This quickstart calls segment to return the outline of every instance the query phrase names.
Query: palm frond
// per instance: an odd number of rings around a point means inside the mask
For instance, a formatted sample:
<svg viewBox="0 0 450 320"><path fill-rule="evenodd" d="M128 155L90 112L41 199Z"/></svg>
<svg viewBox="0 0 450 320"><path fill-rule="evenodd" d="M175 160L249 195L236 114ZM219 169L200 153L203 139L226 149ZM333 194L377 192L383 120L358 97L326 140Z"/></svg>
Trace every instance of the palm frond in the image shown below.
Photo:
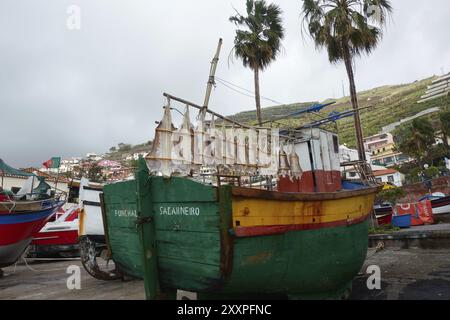
<svg viewBox="0 0 450 320"><path fill-rule="evenodd" d="M253 69L257 68L263 70L273 61L274 61L281 50L281 41L284 37L284 29L282 23L282 11L276 4L267 4L265 0L247 0L246 5L246 16L241 15L238 11L235 16L230 17L229 20L241 28L236 30L236 35L234 41L234 46L230 55L241 60L244 66Z"/></svg>
<svg viewBox="0 0 450 320"><path fill-rule="evenodd" d="M302 14L303 18L302 25L313 39L317 48L326 48L330 62L335 63L344 59L344 52L343 48L348 48L352 56L357 56L363 54L370 54L379 43L382 36L382 28L386 22L387 18L392 11L392 7L389 0L303 0Z"/></svg>

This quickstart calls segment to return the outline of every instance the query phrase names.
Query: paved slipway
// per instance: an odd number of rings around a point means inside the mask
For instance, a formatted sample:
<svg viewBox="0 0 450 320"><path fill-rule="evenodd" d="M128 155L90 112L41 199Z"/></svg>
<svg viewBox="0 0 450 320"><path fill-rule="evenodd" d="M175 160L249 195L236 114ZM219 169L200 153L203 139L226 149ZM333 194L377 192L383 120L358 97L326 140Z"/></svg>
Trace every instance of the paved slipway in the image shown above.
<svg viewBox="0 0 450 320"><path fill-rule="evenodd" d="M386 249L376 253L371 249L360 275L355 279L353 287L352 300L386 300L409 299L417 300L438 299L450 300L450 250L436 249ZM31 271L27 266L22 264L4 269L5 275L0 281L0 299L30 299L39 300L43 299L70 300L86 299L91 300L128 300L140 300L145 298L143 282L138 280L124 281L103 281L92 278L83 268L79 261L60 261L48 263L30 263ZM365 273L369 265L378 265L381 270L381 290L368 290L366 284L368 275ZM68 290L66 284L69 274L65 273L70 265L80 266L81 274L81 290Z"/></svg>
<svg viewBox="0 0 450 320"><path fill-rule="evenodd" d="M104 281L93 278L87 273L81 265L81 261L74 260L70 261L61 261L46 263L33 263L28 266L22 264L3 269L5 273L4 277L0 279L0 299L16 299L45 300L47 299L58 300L140 300L145 299L144 286L142 281L135 280L127 281ZM79 266L81 273L81 290L69 290L66 283L69 275L66 268L71 265Z"/></svg>
<svg viewBox="0 0 450 320"><path fill-rule="evenodd" d="M370 252L359 277L354 280L351 299L356 300L450 300L450 249L387 249L376 253ZM381 290L368 290L366 283L368 275L365 273L369 265L378 265L381 270Z"/></svg>

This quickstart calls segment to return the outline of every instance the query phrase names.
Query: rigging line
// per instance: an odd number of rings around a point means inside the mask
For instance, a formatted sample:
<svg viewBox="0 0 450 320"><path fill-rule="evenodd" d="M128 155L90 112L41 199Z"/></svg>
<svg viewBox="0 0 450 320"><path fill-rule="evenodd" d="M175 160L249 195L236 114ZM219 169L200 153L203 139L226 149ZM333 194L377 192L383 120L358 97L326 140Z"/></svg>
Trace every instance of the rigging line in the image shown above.
<svg viewBox="0 0 450 320"><path fill-rule="evenodd" d="M251 98L255 98L255 96L253 95L249 95L238 90L228 85L223 81L219 78L216 78L216 79L218 82L231 90L232 90L240 94ZM324 118L317 114L312 114L316 117L317 117L322 120ZM285 104L281 104L283 103L275 102L278 103L281 105L287 105ZM274 101L272 100L268 99L271 101ZM274 121L270 121L268 122L272 122ZM232 116L235 117L235 116L236 115ZM243 90L245 90L244 88ZM246 91L248 91L247 89Z"/></svg>
<svg viewBox="0 0 450 320"><path fill-rule="evenodd" d="M222 79L218 77L215 78L218 80L223 84L225 83L227 84L235 87L250 93L254 96L254 92L245 88L239 86L226 80ZM281 105L286 105L286 104L269 98L262 96L261 97L262 99L273 102L274 103Z"/></svg>
<svg viewBox="0 0 450 320"><path fill-rule="evenodd" d="M242 92L230 86L223 82L218 79L216 79L220 82L219 83L232 90L240 94L251 98L255 98L255 96L254 95L250 95Z"/></svg>

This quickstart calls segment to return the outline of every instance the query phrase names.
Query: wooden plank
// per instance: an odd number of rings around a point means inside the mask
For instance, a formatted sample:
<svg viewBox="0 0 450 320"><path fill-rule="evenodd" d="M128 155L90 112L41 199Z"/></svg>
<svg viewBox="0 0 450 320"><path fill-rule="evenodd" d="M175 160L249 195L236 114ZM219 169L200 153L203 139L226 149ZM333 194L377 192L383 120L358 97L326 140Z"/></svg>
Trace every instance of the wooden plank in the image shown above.
<svg viewBox="0 0 450 320"><path fill-rule="evenodd" d="M172 202L153 202L152 206L156 216L161 217L175 217L179 216L186 217L194 217L213 216L217 216L219 212L218 202L200 202L196 201L184 202Z"/></svg>
<svg viewBox="0 0 450 320"><path fill-rule="evenodd" d="M112 252L109 239L109 235L108 220L107 220L105 204L104 199L104 194L102 193L99 194L101 209L102 219L105 236L105 240L107 247L108 257L110 257L112 256Z"/></svg>
<svg viewBox="0 0 450 320"><path fill-rule="evenodd" d="M153 190L149 173L146 162L143 158L139 158L138 169L136 173L137 207L138 216L139 220L138 227L139 234L142 251L143 270L146 296L147 299L156 299L160 293L158 264L154 215L152 208L152 192Z"/></svg>
<svg viewBox="0 0 450 320"><path fill-rule="evenodd" d="M377 193L382 190L382 186L378 186L360 190L344 191L333 192L327 193L285 193L270 191L238 187L233 187L231 191L233 196L247 198L255 198L272 200L295 201L315 201L330 200L347 198L375 193Z"/></svg>
<svg viewBox="0 0 450 320"><path fill-rule="evenodd" d="M157 230L176 231L204 232L218 232L220 223L219 215L214 216L203 216L199 217L195 216L157 216L155 224Z"/></svg>
<svg viewBox="0 0 450 320"><path fill-rule="evenodd" d="M118 203L130 201L130 199L135 202L136 190L136 183L133 179L128 181L106 185L104 186L105 200L106 203Z"/></svg>
<svg viewBox="0 0 450 320"><path fill-rule="evenodd" d="M176 259L191 262L203 263L213 265L220 265L220 237L219 233L195 233L195 235L191 232L180 232L158 231L156 232L158 251L158 257Z"/></svg>
<svg viewBox="0 0 450 320"><path fill-rule="evenodd" d="M172 288L182 288L185 290L198 291L207 290L215 287L220 284L221 280L220 271L220 266L216 265L211 265L203 263L190 262L171 258L165 258L161 257L159 260L159 267L161 275L161 286L168 286Z"/></svg>
<svg viewBox="0 0 450 320"><path fill-rule="evenodd" d="M109 202L105 204L107 220L107 222L111 227L124 228L129 228L136 229L136 223L138 216L137 210L138 210L136 201L132 202L126 201L127 202L113 203Z"/></svg>
<svg viewBox="0 0 450 320"><path fill-rule="evenodd" d="M187 202L212 202L217 201L217 192L215 188L211 186L207 186L185 178L173 177L171 178L155 177L151 179L151 188L158 191L153 193L152 197L153 203L176 202L174 203Z"/></svg>
<svg viewBox="0 0 450 320"><path fill-rule="evenodd" d="M220 218L220 242L221 254L220 259L220 268L222 276L225 277L231 274L233 266L233 240L229 232L233 227L232 209L231 186L228 185L219 187L219 196Z"/></svg>

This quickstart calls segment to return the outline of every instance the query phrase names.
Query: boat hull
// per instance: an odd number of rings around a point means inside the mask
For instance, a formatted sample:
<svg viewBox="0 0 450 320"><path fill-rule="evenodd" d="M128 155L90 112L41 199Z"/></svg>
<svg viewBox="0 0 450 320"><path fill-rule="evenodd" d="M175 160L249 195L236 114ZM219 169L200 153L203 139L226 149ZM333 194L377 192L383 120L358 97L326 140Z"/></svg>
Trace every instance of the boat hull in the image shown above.
<svg viewBox="0 0 450 320"><path fill-rule="evenodd" d="M450 214L450 197L443 197L445 198L436 199L431 201L432 209L434 215Z"/></svg>
<svg viewBox="0 0 450 320"><path fill-rule="evenodd" d="M351 226L333 227L312 230L292 231L282 234L259 237L236 238L233 244L234 250L232 271L219 294L213 294L203 293L206 298L230 298L238 296L244 292L249 296L256 296L262 292L268 295L276 295L299 299L332 299L347 298L351 291L351 284L353 279L360 270L364 262L367 250L367 236L368 224L367 220Z"/></svg>
<svg viewBox="0 0 450 320"><path fill-rule="evenodd" d="M0 214L0 268L8 266L16 262L30 243L34 234L38 233L39 231L56 212L63 203L61 202L57 202L43 210L37 211L17 213Z"/></svg>
<svg viewBox="0 0 450 320"><path fill-rule="evenodd" d="M196 292L207 297L229 297L248 296L262 292L269 295L281 294L301 298L340 298L349 294L353 277L358 273L365 259L368 242L368 227L367 220L373 208L374 199L377 189L327 194L283 194L223 186L219 188L203 185L184 178L165 179L157 177L148 177L145 189L138 192L136 181L128 181L105 186L105 218L108 242L115 263L127 274L148 280L149 269L145 268L145 253L150 249L137 231L138 219L150 214L154 217L157 254L158 279L162 292L179 289Z"/></svg>
<svg viewBox="0 0 450 320"><path fill-rule="evenodd" d="M17 261L20 256L25 250L30 243L32 238L28 238L17 242L15 243L4 245L0 245L0 268L6 267L13 264Z"/></svg>

